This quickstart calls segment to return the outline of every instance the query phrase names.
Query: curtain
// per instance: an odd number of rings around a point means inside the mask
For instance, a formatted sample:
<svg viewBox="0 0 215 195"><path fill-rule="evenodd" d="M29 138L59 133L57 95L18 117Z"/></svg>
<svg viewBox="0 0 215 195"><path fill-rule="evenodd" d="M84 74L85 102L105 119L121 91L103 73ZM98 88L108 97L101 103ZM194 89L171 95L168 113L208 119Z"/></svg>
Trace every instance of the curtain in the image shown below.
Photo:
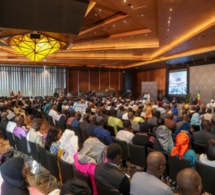
<svg viewBox="0 0 215 195"><path fill-rule="evenodd" d="M0 96L9 96L11 91L13 91L15 95L16 95L18 91L21 91L22 96L40 96L53 95L56 88L57 89L64 90L62 89L66 88L66 69L62 68L52 68L46 67L48 68L40 67L18 67L0 66Z"/></svg>

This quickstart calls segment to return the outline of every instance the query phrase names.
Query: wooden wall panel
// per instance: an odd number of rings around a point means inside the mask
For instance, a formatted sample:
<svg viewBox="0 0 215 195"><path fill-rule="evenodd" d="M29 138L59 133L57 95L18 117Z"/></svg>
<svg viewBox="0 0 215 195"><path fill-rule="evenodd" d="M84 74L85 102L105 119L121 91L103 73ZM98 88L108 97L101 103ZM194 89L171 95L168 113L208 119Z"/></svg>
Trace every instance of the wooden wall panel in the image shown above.
<svg viewBox="0 0 215 195"><path fill-rule="evenodd" d="M78 90L83 90L81 91L86 92L89 90L93 90L96 92L103 92L107 89L112 92L117 92L122 89L122 71L120 70L99 69L68 69L67 72L67 91L71 90L72 91L76 94L78 93Z"/></svg>
<svg viewBox="0 0 215 195"><path fill-rule="evenodd" d="M95 91L99 91L99 70L97 69L90 69L90 90Z"/></svg>
<svg viewBox="0 0 215 195"><path fill-rule="evenodd" d="M105 70L101 69L100 72L100 79L101 91L106 91L104 90L109 89L110 82L109 81L109 70Z"/></svg>
<svg viewBox="0 0 215 195"><path fill-rule="evenodd" d="M89 81L89 69L81 70L79 68L79 90L83 91L81 92L86 92L88 91L90 87L89 86L90 82Z"/></svg>
<svg viewBox="0 0 215 195"><path fill-rule="evenodd" d="M110 90L113 90L118 91L119 89L119 71L115 70L110 70Z"/></svg>
<svg viewBox="0 0 215 195"><path fill-rule="evenodd" d="M78 93L78 69L69 69L67 72L67 92L70 91L76 94Z"/></svg>

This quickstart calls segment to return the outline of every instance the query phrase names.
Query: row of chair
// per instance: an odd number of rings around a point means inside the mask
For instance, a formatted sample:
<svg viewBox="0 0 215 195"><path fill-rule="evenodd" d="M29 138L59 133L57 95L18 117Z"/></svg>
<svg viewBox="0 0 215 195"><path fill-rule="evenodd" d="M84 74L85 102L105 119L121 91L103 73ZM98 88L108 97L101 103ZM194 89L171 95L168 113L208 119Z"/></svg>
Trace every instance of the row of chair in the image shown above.
<svg viewBox="0 0 215 195"><path fill-rule="evenodd" d="M130 161L131 164L142 167L146 170L147 163L146 162L147 155L151 152L156 150L147 147L134 145L121 140L113 139L115 143L119 144L121 146L123 153L122 159L126 161ZM214 194L215 194L215 190L213 182L215 179L215 168L203 164L199 162L196 162L196 169L197 171L200 175L202 179L203 186L203 190L209 193ZM163 153L165 157L167 162L166 171L164 174L170 178L175 181L178 173L179 172L183 169L188 168L192 168L190 161L182 159L180 160L177 158L169 155L165 153Z"/></svg>
<svg viewBox="0 0 215 195"><path fill-rule="evenodd" d="M15 136L14 137L12 133L8 132L7 132L9 139L10 145L14 147L17 151L22 152L22 153L32 157L37 163L38 167L38 171L36 179L37 184L40 178L41 168L43 167L49 171L50 173L48 185L49 188L51 176L53 176L59 181L60 179L63 184L68 180L74 178L78 178L82 180L88 184L91 188L91 185L90 178L86 175L78 171L73 164L66 162L60 158L56 155L52 154L43 147L33 142L29 141L27 141L25 137L21 137L21 139ZM96 183L98 194L99 195L119 195L119 194L118 190L114 189L108 189L106 188L101 184L97 182ZM28 143L30 147L30 151L29 153L28 147Z"/></svg>

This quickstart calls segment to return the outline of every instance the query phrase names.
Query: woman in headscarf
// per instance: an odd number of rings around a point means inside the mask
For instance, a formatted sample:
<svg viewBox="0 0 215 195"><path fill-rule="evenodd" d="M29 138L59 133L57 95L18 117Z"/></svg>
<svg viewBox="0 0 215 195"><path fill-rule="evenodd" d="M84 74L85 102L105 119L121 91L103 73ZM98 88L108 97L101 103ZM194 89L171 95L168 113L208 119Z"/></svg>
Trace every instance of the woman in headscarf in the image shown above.
<svg viewBox="0 0 215 195"><path fill-rule="evenodd" d="M170 153L172 150L174 146L174 144L171 134L172 136L172 133L170 129L168 129L165 125L161 125L157 128L156 133L156 137L158 140L163 149L166 153L170 154Z"/></svg>
<svg viewBox="0 0 215 195"><path fill-rule="evenodd" d="M195 150L189 149L189 137L187 133L183 132L180 132L176 137L176 144L174 148L173 148L171 152L171 156L175 156L179 158L180 159L185 159L190 161L192 165L195 165L195 162L198 161L198 157L194 151Z"/></svg>
<svg viewBox="0 0 215 195"><path fill-rule="evenodd" d="M75 154L74 157L74 165L77 170L83 173L88 175L90 178L93 191L93 195L97 195L97 193L95 184L94 179L95 169L97 164L100 164L105 162L105 151L106 147L100 140L95 137L89 137L84 143L83 147L80 152Z"/></svg>
<svg viewBox="0 0 215 195"><path fill-rule="evenodd" d="M24 161L22 158L18 157L14 158L11 158L6 161L1 167L1 175L3 179L3 182L1 188L1 195L28 195L30 194L28 188L29 185L27 181L26 180L27 171L27 167L25 166Z"/></svg>

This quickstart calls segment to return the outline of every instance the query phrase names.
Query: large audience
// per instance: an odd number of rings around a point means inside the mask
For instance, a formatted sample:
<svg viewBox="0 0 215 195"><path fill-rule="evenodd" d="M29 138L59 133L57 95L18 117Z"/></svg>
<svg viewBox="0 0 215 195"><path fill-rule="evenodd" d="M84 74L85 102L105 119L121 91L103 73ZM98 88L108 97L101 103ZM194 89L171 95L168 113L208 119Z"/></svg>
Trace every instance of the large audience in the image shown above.
<svg viewBox="0 0 215 195"><path fill-rule="evenodd" d="M205 105L199 105L193 99L187 104L179 104L176 98L170 101L164 97L164 98L156 102L150 102L150 100L145 98L135 100L119 97L98 97L93 93L88 93L86 96L81 93L76 97L69 92L67 96L59 95L43 97L22 97L20 92L18 97L13 96L0 98L0 109L1 115L0 126L1 134L4 140L8 139L7 132L13 133L13 135L19 138L24 137L29 141L33 142L43 147L52 154L57 155L65 161L73 164L75 169L84 174L89 176L91 182L91 186L87 186L84 182L77 179L67 181L62 188L60 194L77 194L81 191L85 194L98 194L96 187L98 183L109 189L116 189L122 194L140 195L143 194L151 195L160 194L174 194L168 184L168 177L164 176L162 182L160 179L165 170L166 160L163 154L168 154L179 159L185 159L189 161L193 168L183 170L177 175L178 194L182 195L189 194L201 194L201 178L195 170L195 163L199 161L204 164L210 166L215 167L215 126L214 105L212 102ZM2 195L9 194L15 194L19 195L30 194L26 180L26 173L22 158L12 158L3 163L1 167L1 173L3 181L1 187ZM121 159L122 157L122 149L119 145L115 143L113 138L121 140L135 145L142 146L156 150L147 156L147 166L144 172L140 171L134 174L131 179L121 171L129 166L134 168L135 166ZM205 153L200 155L195 153L194 144L202 144L206 148ZM41 131L41 125L47 120L50 125L48 129ZM14 176L10 169L11 166L17 167L18 172ZM31 119L30 124L27 124L27 116ZM143 167L136 167L137 169L142 170Z"/></svg>

